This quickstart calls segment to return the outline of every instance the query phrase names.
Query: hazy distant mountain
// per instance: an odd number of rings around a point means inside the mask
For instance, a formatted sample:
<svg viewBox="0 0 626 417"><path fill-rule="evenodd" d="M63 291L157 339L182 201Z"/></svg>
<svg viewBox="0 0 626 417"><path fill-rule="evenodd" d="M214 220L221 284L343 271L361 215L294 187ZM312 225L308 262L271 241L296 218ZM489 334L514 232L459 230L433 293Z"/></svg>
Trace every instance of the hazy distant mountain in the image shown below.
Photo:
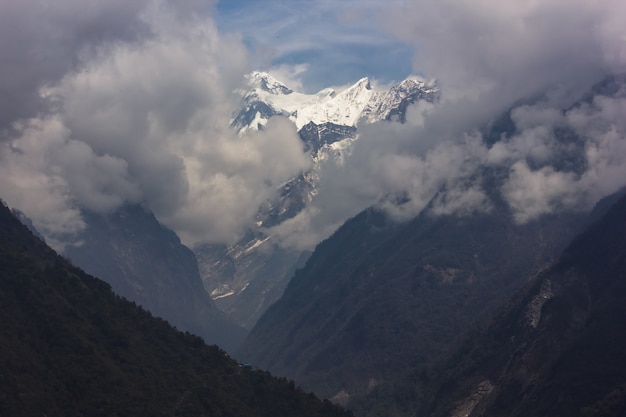
<svg viewBox="0 0 626 417"><path fill-rule="evenodd" d="M349 148L352 142L358 138L357 124L386 120L404 121L407 106L420 100L435 101L440 91L436 84L413 77L405 80L387 90L378 90L372 87L369 79L363 78L352 86L340 92L328 88L312 95L298 93L266 73L255 72L248 75L249 89L242 92L241 110L233 117L232 126L239 131L262 129L270 117L279 115L287 117L295 123L306 152L310 153L313 163L313 168L289 181L278 189L278 198L265 204L257 214L257 227L233 245L200 245L194 248L206 290L210 294L217 306L243 326L251 327L265 310L280 297L289 279L306 258L309 253L293 249L286 249L275 243L267 229L295 216L309 204L317 193L317 181L321 167L319 162L328 158L341 158L343 150Z"/></svg>
<svg viewBox="0 0 626 417"><path fill-rule="evenodd" d="M0 415L16 417L45 416L301 416L350 416L346 412L297 388L286 380L273 378L268 373L251 369L232 360L220 348L207 346L197 336L177 331L164 321L114 294L109 285L70 265L27 230L4 205L0 205L0 394Z"/></svg>
<svg viewBox="0 0 626 417"><path fill-rule="evenodd" d="M231 319L248 328L252 326L269 305L276 301L282 294L289 278L292 276L303 255L300 251L286 249L269 241L269 237L261 232L250 232L237 244L229 247L225 245L201 245L194 248L198 260L206 291L211 297L215 305L219 308Z"/></svg>
<svg viewBox="0 0 626 417"><path fill-rule="evenodd" d="M64 254L76 265L108 282L117 293L137 303L181 329L202 336L208 343L216 343L230 351L242 341L243 330L229 320L215 306L204 290L198 270L197 261L192 251L183 245L174 232L161 225L150 210L140 205L125 205L112 214L103 215L86 211L82 214L87 226L78 237L82 244L66 247Z"/></svg>

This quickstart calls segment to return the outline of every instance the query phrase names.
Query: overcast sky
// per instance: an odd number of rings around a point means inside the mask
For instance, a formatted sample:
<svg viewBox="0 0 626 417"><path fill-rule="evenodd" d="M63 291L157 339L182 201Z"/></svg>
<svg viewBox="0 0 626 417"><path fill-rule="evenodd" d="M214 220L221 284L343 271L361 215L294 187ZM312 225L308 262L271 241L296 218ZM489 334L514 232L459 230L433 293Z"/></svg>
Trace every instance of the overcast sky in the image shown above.
<svg viewBox="0 0 626 417"><path fill-rule="evenodd" d="M390 195L403 195L410 202L400 207L385 205L398 219L414 216L431 200L439 214L463 214L491 209L486 194L474 174L484 164L501 166L508 175L500 190L517 222L526 222L556 210L586 208L596 199L623 186L626 178L626 98L623 92L613 97L596 97L583 106L569 109L573 102L609 73L626 73L626 4L620 0L560 0L499 2L483 0L347 0L325 1L229 0L224 2L147 0L0 0L0 195L10 206L22 209L50 240L65 241L84 227L80 210L108 213L125 203L145 203L187 242L232 242L253 224L259 205L276 194L276 187L311 166L292 123L282 119L272 120L263 132L239 137L227 127L238 101L233 91L242 86L244 74L254 69L270 70L308 93L330 85L342 85L367 75L382 82L397 81L412 73L438 78L442 91L441 103L434 106L419 104L410 109L406 125L384 123L360 128L360 137L342 165L325 165L317 199L300 215L274 232L287 244L310 248L352 215ZM512 107L518 134L489 149L477 129ZM582 166L570 171L553 163L570 150L555 140L554 130L568 128L581 139ZM532 106L519 104L540 97ZM446 195L437 194L445 185Z"/></svg>

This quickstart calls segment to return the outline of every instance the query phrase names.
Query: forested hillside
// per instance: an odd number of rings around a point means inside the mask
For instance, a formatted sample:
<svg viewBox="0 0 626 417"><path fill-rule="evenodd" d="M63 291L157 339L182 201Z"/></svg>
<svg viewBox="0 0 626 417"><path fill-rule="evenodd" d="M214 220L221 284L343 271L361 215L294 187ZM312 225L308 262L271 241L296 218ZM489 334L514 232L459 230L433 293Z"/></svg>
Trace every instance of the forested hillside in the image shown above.
<svg viewBox="0 0 626 417"><path fill-rule="evenodd" d="M0 213L0 415L7 416L325 416L344 416L348 414L327 401L323 402L297 388L285 379L276 379L265 372L251 369L234 361L216 346L208 346L197 336L177 331L164 321L114 294L109 285L72 266L35 237L2 204Z"/></svg>

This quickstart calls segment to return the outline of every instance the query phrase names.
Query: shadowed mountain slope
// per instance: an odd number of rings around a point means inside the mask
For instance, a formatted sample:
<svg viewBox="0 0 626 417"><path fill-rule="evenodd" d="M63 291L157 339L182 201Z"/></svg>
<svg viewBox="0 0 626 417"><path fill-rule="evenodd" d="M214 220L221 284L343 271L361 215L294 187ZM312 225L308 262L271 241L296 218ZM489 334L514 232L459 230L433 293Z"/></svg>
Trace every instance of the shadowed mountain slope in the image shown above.
<svg viewBox="0 0 626 417"><path fill-rule="evenodd" d="M626 197L622 197L608 213L572 242L555 265L540 274L493 320L464 341L447 359L434 368L441 374L428 384L409 384L416 393L429 385L419 415L438 416L530 417L551 416L617 417L626 415L626 290Z"/></svg>
<svg viewBox="0 0 626 417"><path fill-rule="evenodd" d="M195 256L191 250L183 245L175 233L160 224L151 211L140 205L125 205L113 213L104 215L85 211L82 215L88 227L80 234L81 244L77 246L68 246L64 253L72 262L91 274L99 277L110 284L115 292L139 304L156 315L164 318L180 329L199 335L209 343L215 343L232 352L243 341L244 331L225 317L224 313L217 309L204 289Z"/></svg>
<svg viewBox="0 0 626 417"><path fill-rule="evenodd" d="M374 210L368 210L347 222L330 238L320 244L303 269L296 272L282 298L265 313L251 332L244 346L242 357L277 374L290 377L323 396L332 397L359 409L358 404L376 388L381 389L406 371L430 364L473 324L504 302L541 268L547 265L581 226L586 215L573 213L557 216L547 216L541 220L524 225L515 225L504 207L492 212L464 217L450 216L434 216L427 211L408 223L395 224Z"/></svg>
<svg viewBox="0 0 626 417"><path fill-rule="evenodd" d="M72 266L29 232L4 205L0 205L0 415L13 416L222 416L347 416L346 412L297 388L286 380L273 378L266 372L252 370L235 362L216 346L206 346L199 337L177 331L164 321L114 294L109 285Z"/></svg>

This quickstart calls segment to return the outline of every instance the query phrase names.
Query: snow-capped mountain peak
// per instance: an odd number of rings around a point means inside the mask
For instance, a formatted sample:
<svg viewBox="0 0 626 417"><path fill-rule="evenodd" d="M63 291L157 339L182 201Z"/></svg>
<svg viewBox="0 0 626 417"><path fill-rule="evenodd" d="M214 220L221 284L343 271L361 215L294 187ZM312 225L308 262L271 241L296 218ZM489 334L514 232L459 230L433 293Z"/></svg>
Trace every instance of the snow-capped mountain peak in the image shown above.
<svg viewBox="0 0 626 417"><path fill-rule="evenodd" d="M288 87L283 83L277 80L268 73L266 72L256 71L246 75L246 78L249 85L255 89L259 89L274 95L287 95L293 93L293 90Z"/></svg>
<svg viewBox="0 0 626 417"><path fill-rule="evenodd" d="M381 91L375 93L362 113L362 120L369 123L375 122L380 120L396 118L403 122L408 105L420 100L433 101L438 97L439 92L439 88L436 81L427 81L416 76L411 76L387 90Z"/></svg>
<svg viewBox="0 0 626 417"><path fill-rule="evenodd" d="M266 308L277 300L301 261L304 253L296 249L282 248L273 237L274 228L295 217L317 198L321 172L329 161L338 166L344 164L358 138L357 124L389 119L403 121L406 108L417 100L435 101L439 91L434 84L412 77L390 88L380 88L367 77L344 89L325 88L314 94L304 94L293 90L267 73L256 72L247 75L248 89L241 91L242 106L230 124L241 134L250 129L261 129L272 116L283 115L295 123L305 151L311 156L312 166L310 170L294 177L278 188L276 196L261 206L257 214L257 223L235 244L229 247L222 245L199 245L195 250L206 289L217 305L245 326L251 326Z"/></svg>
<svg viewBox="0 0 626 417"><path fill-rule="evenodd" d="M324 101L331 98L335 97L337 93L336 92L333 88L324 88L326 89L321 90L317 93L316 94L317 97L319 97L320 101Z"/></svg>
<svg viewBox="0 0 626 417"><path fill-rule="evenodd" d="M261 72L253 72L247 76L248 84L252 89L242 92L243 101L241 111L233 118L232 125L242 133L249 129L261 129L272 116L281 115L290 118L299 129L311 122L318 124L329 123L354 127L361 119L369 123L396 117L402 122L408 105L418 100L435 101L439 91L436 84L416 77L410 77L388 90L373 88L369 78L364 77L348 88L338 93L333 88L326 88L315 94L305 94L294 91L267 73Z"/></svg>
<svg viewBox="0 0 626 417"><path fill-rule="evenodd" d="M320 124L328 122L341 125L351 126L355 126L363 110L371 98L373 93L369 78L366 77L361 79L352 86L338 94L326 100L311 105L298 110L295 116L295 123L299 129L311 121L317 124Z"/></svg>

